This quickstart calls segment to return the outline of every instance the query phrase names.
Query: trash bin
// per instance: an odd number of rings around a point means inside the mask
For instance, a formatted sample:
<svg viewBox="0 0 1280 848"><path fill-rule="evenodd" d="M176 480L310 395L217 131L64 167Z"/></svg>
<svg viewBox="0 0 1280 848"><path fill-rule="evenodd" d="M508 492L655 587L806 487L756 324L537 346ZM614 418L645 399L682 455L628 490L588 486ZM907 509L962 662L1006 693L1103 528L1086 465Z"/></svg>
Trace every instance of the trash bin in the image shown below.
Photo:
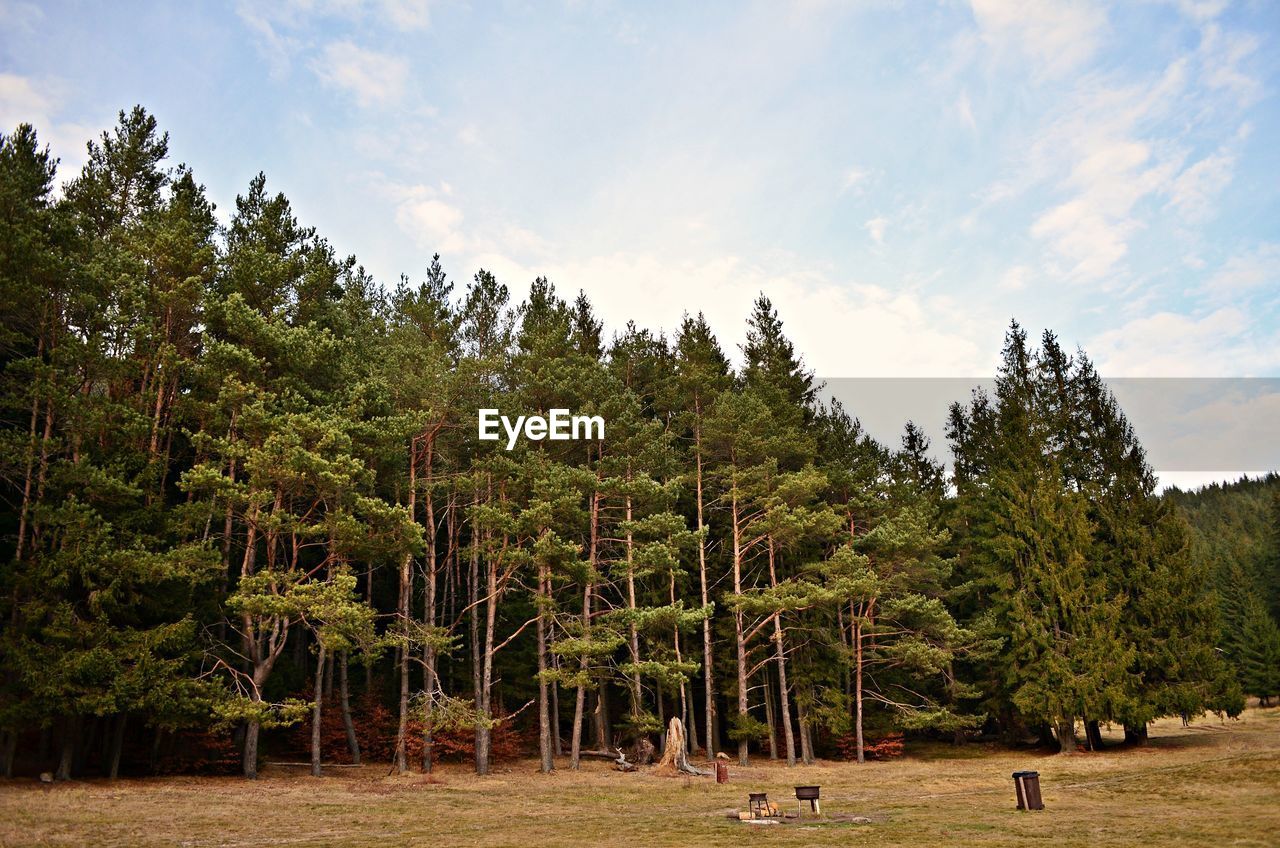
<svg viewBox="0 0 1280 848"><path fill-rule="evenodd" d="M1017 810L1040 810L1044 809L1039 783L1039 773L1035 771L1020 771L1012 773L1017 799Z"/></svg>
<svg viewBox="0 0 1280 848"><path fill-rule="evenodd" d="M729 770L728 763L717 761L715 764L716 782L719 784L727 784L729 781Z"/></svg>

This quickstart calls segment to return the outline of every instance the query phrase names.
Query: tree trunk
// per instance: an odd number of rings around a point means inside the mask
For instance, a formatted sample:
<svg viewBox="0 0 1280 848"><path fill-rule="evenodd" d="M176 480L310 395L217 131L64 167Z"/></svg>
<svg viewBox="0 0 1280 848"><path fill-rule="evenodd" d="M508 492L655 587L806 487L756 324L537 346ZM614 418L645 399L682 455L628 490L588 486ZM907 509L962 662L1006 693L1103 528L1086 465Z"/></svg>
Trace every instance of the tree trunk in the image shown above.
<svg viewBox="0 0 1280 848"><path fill-rule="evenodd" d="M1102 750L1104 746L1101 734L1100 723L1096 720L1087 720L1085 724L1087 748L1091 751L1097 752Z"/></svg>
<svg viewBox="0 0 1280 848"><path fill-rule="evenodd" d="M11 730L4 733L3 751L1 755L3 758L3 775L6 779L12 778L16 754L16 747L18 739L18 732L15 730Z"/></svg>
<svg viewBox="0 0 1280 848"><path fill-rule="evenodd" d="M256 779L258 775L257 763L260 723L254 718L248 722L245 733L243 761L244 776L249 779Z"/></svg>
<svg viewBox="0 0 1280 848"><path fill-rule="evenodd" d="M323 697L324 677L326 658L326 649L323 641L317 638L318 650L315 671L314 697L311 736L311 772L313 776L320 777L322 773L321 762L321 728Z"/></svg>
<svg viewBox="0 0 1280 848"><path fill-rule="evenodd" d="M635 669L629 678L631 693L631 709L633 718L642 715L642 686L639 668L640 659L639 634L634 615L637 605L637 599L634 575L633 559L634 545L633 533L629 526L633 516L632 498L628 495L626 499L625 515L628 528L625 534L626 568L628 593L627 597L628 609L632 614L629 626L629 644L631 656Z"/></svg>
<svg viewBox="0 0 1280 848"><path fill-rule="evenodd" d="M581 685L576 687L574 717L570 749L570 769L577 770L580 766L582 730L585 711L586 691L585 686Z"/></svg>
<svg viewBox="0 0 1280 848"><path fill-rule="evenodd" d="M1135 726L1126 724L1124 730L1126 744L1138 746L1144 745L1148 738L1148 729L1146 724Z"/></svg>
<svg viewBox="0 0 1280 848"><path fill-rule="evenodd" d="M157 726L153 735L148 764L148 773L154 776L158 773L160 761L162 743L165 731L162 727ZM233 737L239 745L243 746L245 734L245 728L242 726L237 729L237 733Z"/></svg>
<svg viewBox="0 0 1280 848"><path fill-rule="evenodd" d="M395 770L400 774L408 772L407 743L410 682L409 646L407 639L398 653L399 678L398 722L394 763ZM402 558L399 579L398 612L400 631L407 636L410 623L412 587L412 552L406 552ZM413 437L410 444L409 456L407 505L411 520L416 522L416 475L418 458L417 438Z"/></svg>
<svg viewBox="0 0 1280 848"><path fill-rule="evenodd" d="M41 440L39 458L37 466L36 485L34 499L30 502L34 505L42 503L49 466L50 445L53 437L54 412L52 395L46 398L44 415L45 419ZM30 527L30 544L34 547L40 534L40 529L37 517L33 516Z"/></svg>
<svg viewBox="0 0 1280 848"><path fill-rule="evenodd" d="M479 587L480 573L480 546L473 530L471 542L470 570L468 592L471 665L473 689L473 699L477 710L482 709L482 654L479 625L480 605ZM485 774L480 769L481 728L477 726L475 733L475 752L477 774ZM473 490L473 501L478 504L480 500L480 493L478 483Z"/></svg>
<svg viewBox="0 0 1280 848"><path fill-rule="evenodd" d="M352 718L350 707L348 675L348 653L345 649L340 655L338 664L339 678L339 697L345 733L349 751L353 765L361 765L361 753Z"/></svg>
<svg viewBox="0 0 1280 848"><path fill-rule="evenodd" d="M796 763L794 735L790 715L790 699L786 669L786 656L784 636L780 614L775 614L773 620L779 688L779 711L784 731L784 744L787 763L789 767L794 767ZM771 586L777 588L775 560L775 550L772 537L768 544L768 551Z"/></svg>
<svg viewBox="0 0 1280 848"><path fill-rule="evenodd" d="M945 685L951 706L957 709L960 700L957 696L958 686L954 670L954 664L949 661L944 673ZM960 727L956 727L952 733L952 743L955 747L964 745L966 740L966 731Z"/></svg>
<svg viewBox="0 0 1280 848"><path fill-rule="evenodd" d="M582 626L584 639L589 640L591 631L592 596L598 549L598 527L600 494L595 490L592 494L588 558L590 573L584 583L582 609ZM570 768L576 770L580 767L581 743L586 702L586 679L589 668L589 661L585 653L579 660L579 681L576 691L574 719L571 740ZM602 742L598 747L604 747Z"/></svg>
<svg viewBox="0 0 1280 848"><path fill-rule="evenodd" d="M1064 717L1057 722L1056 728L1059 747L1059 753L1064 754L1075 753L1077 746L1074 724L1074 718Z"/></svg>
<svg viewBox="0 0 1280 848"><path fill-rule="evenodd" d="M655 698L657 718L660 726L665 725L666 719L664 705L664 693L661 678L655 682ZM658 754L663 753L666 740L663 734L659 739L659 743Z"/></svg>
<svg viewBox="0 0 1280 848"><path fill-rule="evenodd" d="M595 730L599 749L607 749L610 745L609 731L610 725L610 715L607 683L602 681L597 690L596 703L596 708L593 714Z"/></svg>
<svg viewBox="0 0 1280 848"><path fill-rule="evenodd" d="M21 505L19 511L19 526L14 555L14 562L20 562L23 556L29 516L36 455L39 405L39 391L33 391L29 430L28 448ZM39 334L36 355L37 360L43 362L44 337L42 316L41 332ZM16 615L16 605L13 613Z"/></svg>
<svg viewBox="0 0 1280 848"><path fill-rule="evenodd" d="M80 727L80 716L67 716L64 720L64 728L61 743L61 752L58 766L55 773L55 780L70 780Z"/></svg>
<svg viewBox="0 0 1280 848"><path fill-rule="evenodd" d="M551 726L549 686L547 679L547 617L546 610L550 600L550 578L547 565L539 564L538 589L539 610L536 623L538 682L539 733L540 769L541 773L551 773L554 769L554 756Z"/></svg>
<svg viewBox="0 0 1280 848"><path fill-rule="evenodd" d="M495 638L497 595L497 564L490 553L487 564L487 594L485 634L485 645L482 664L480 709L482 721L477 727L476 740L476 774L485 775L490 774L491 738L491 729L488 723L492 718L492 680Z"/></svg>
<svg viewBox="0 0 1280 848"><path fill-rule="evenodd" d="M425 470L427 489L425 500L426 524L426 593L424 599L423 621L429 627L434 628L436 624L437 583L438 579L436 535L437 531L434 508L434 500L431 485L433 476L434 440L434 435L428 439ZM434 642L430 641L423 647L425 714L423 742L422 767L424 773L430 773L433 768L434 745L432 719L434 708L435 693L437 689L437 657Z"/></svg>
<svg viewBox="0 0 1280 848"><path fill-rule="evenodd" d="M122 711L117 717L114 723L111 738L108 769L108 778L114 780L118 778L128 714Z"/></svg>
<svg viewBox="0 0 1280 848"><path fill-rule="evenodd" d="M748 699L746 653L744 642L744 631L743 612L739 609L735 613L736 657L738 691L737 695L739 716L744 720L748 715ZM733 578L735 595L742 595L742 566L741 527L739 521L739 508L736 488L731 497L733 556ZM744 737L738 741L738 758L740 765L748 765L748 740Z"/></svg>
<svg viewBox="0 0 1280 848"><path fill-rule="evenodd" d="M856 758L858 763L865 763L863 723L863 647L862 626L861 621L855 618L853 625L853 640L855 644L855 678L854 682L855 696L855 714Z"/></svg>
<svg viewBox="0 0 1280 848"><path fill-rule="evenodd" d="M703 495L703 481L700 401L695 401L697 415L694 432L695 442L695 477L697 529L699 533L699 572L702 604L704 608L710 605L709 596L706 557L706 546ZM705 729L706 751L709 760L714 758L717 746L715 728L712 621L709 615L703 622L703 669L705 685Z"/></svg>
<svg viewBox="0 0 1280 848"><path fill-rule="evenodd" d="M696 731L696 724L691 720L691 707L688 696L688 681L682 680L679 685L679 715L682 722L687 722L687 732L685 739L691 750L697 750ZM677 664L683 662L680 632L678 625L673 628L673 648ZM675 572L671 571L669 583L670 599L673 608L676 602Z"/></svg>
<svg viewBox="0 0 1280 848"><path fill-rule="evenodd" d="M766 717L766 723L768 727L768 738L769 760L778 760L777 716L775 707L776 695L773 689L771 676L766 666L762 673L764 678L763 692Z"/></svg>
<svg viewBox="0 0 1280 848"><path fill-rule="evenodd" d="M87 731L81 733L81 737L78 741L76 752L73 762L72 772L83 775L88 769L88 763L89 757L96 743L101 720L98 716L93 716L89 719Z"/></svg>
<svg viewBox="0 0 1280 848"><path fill-rule="evenodd" d="M802 762L807 765L811 765L816 761L813 750L812 731L804 699L797 699L797 710L800 730L801 752Z"/></svg>
<svg viewBox="0 0 1280 848"><path fill-rule="evenodd" d="M551 697L551 725L553 740L553 751L555 757L562 757L564 753L562 736L561 731L560 710L558 697L559 683L557 682L550 687ZM554 639L551 640L552 652L551 657L554 669L558 672L559 668L559 661L554 652Z"/></svg>

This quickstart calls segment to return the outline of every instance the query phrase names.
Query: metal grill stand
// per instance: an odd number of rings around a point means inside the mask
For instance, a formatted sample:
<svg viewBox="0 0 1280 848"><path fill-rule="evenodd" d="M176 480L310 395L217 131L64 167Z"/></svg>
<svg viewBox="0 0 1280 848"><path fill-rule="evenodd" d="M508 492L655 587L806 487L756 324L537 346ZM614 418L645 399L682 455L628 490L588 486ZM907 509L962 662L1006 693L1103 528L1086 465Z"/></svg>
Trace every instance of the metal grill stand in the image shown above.
<svg viewBox="0 0 1280 848"><path fill-rule="evenodd" d="M811 812L821 816L821 811L819 798L821 789L817 786L795 786L795 795L797 799L798 817L802 817L803 803L806 801L810 802Z"/></svg>

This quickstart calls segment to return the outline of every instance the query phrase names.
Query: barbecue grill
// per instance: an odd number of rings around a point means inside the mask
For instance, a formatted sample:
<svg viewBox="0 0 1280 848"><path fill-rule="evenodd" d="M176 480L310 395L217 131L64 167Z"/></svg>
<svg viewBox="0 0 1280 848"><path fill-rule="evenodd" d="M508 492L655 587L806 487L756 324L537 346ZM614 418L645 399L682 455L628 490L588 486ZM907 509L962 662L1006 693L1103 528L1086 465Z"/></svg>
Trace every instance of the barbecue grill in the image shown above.
<svg viewBox="0 0 1280 848"><path fill-rule="evenodd" d="M802 812L803 806L803 802L807 801L810 803L811 811L817 814L821 814L820 804L819 800L820 794L820 787L815 785L810 786L795 786L795 796L798 802L798 815Z"/></svg>

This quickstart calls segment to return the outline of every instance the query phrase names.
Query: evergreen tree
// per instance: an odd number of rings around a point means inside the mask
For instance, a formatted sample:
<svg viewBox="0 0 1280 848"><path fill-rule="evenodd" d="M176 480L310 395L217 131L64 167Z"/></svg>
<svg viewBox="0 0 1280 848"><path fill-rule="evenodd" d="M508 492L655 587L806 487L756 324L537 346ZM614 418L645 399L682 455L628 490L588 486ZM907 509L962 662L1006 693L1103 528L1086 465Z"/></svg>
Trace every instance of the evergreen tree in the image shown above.
<svg viewBox="0 0 1280 848"><path fill-rule="evenodd" d="M706 609L713 610L709 582L708 550L710 530L707 513L705 423L708 411L718 395L730 386L730 365L703 315L699 313L695 319L685 315L675 341L676 371L672 386L675 396L670 405L678 411L676 417L688 443L692 462L692 485L694 501L694 528L697 533L698 566L701 605ZM708 756L715 754L719 732L716 720L712 616L708 614L702 625L705 739Z"/></svg>
<svg viewBox="0 0 1280 848"><path fill-rule="evenodd" d="M1280 693L1280 629L1256 596L1251 596L1246 600L1239 658L1242 689L1247 693L1259 696L1264 706L1268 705L1270 698Z"/></svg>
<svg viewBox="0 0 1280 848"><path fill-rule="evenodd" d="M476 772L492 771L497 729L537 719L541 769L554 769L570 719L569 765L578 766L588 738L602 752L626 737L642 746L673 715L685 722L689 749L735 740L744 763L754 739L791 764L851 738L858 755L882 732L948 733L958 740L980 722L1011 737L1056 727L1062 750L1073 750L1077 720L1096 749L1104 722L1121 723L1134 742L1158 716L1243 710L1244 694L1276 697L1280 641L1280 477L1161 494L1133 427L1083 351L1068 353L1050 332L1034 348L1016 323L1007 335L995 391L952 406L945 426L955 462L949 482L921 427L909 421L898 450L878 445L838 403L826 404L767 296L755 300L736 375L704 317L686 317L672 339L629 322L609 342L585 292L569 303L541 276L518 307L505 286L483 269L457 294L436 255L416 285L404 277L390 289L300 221L258 173L222 226L192 169L168 166L169 140L146 110L134 107L89 146L86 167L57 192L56 163L27 124L0 138L0 523L0 753L6 775L38 734L60 779L94 770L88 751L102 741L101 773L114 776L145 733L157 753L188 737L232 735L251 777L276 728L311 718L310 760L319 774L325 710L340 709L352 760L361 756L348 659L365 666L355 689L371 723L390 712L386 743L402 773L420 736L424 772L442 755L439 731L472 730ZM605 419L607 438L476 440L479 409L529 415L564 409ZM716 724L719 697L735 702L727 729Z"/></svg>

